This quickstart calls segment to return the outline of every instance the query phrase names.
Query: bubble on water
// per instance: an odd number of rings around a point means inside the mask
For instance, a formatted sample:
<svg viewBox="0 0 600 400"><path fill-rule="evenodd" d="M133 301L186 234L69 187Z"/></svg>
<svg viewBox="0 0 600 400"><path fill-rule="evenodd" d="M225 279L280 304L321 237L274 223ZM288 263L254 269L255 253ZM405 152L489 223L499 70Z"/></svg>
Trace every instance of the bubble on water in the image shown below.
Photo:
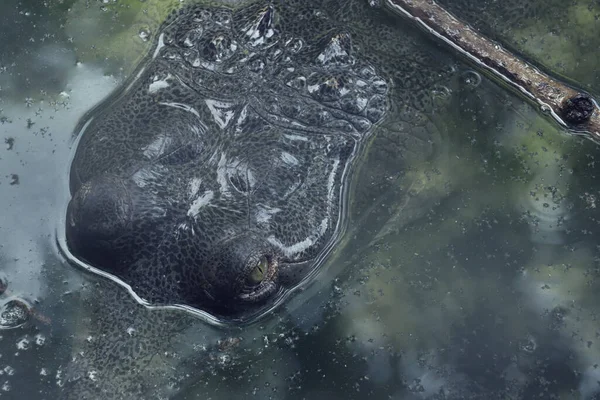
<svg viewBox="0 0 600 400"><path fill-rule="evenodd" d="M525 339L520 341L519 343L519 347L521 351L528 353L532 353L536 350L537 346L537 343L534 337L530 336Z"/></svg>
<svg viewBox="0 0 600 400"><path fill-rule="evenodd" d="M11 299L3 304L0 308L0 329L13 329L24 325L28 321L31 314L31 308L27 303L19 299Z"/></svg>
<svg viewBox="0 0 600 400"><path fill-rule="evenodd" d="M434 104L439 107L446 105L450 100L452 96L452 90L444 85L437 85L432 89L431 93Z"/></svg>
<svg viewBox="0 0 600 400"><path fill-rule="evenodd" d="M555 178L551 177L534 181L520 196L519 202L524 211L524 218L529 224L531 228L531 240L536 243L560 245L565 243L565 234L568 225L568 221L571 219L570 210L565 191L568 182L567 177L562 175ZM556 182L556 185L550 185L545 182Z"/></svg>
<svg viewBox="0 0 600 400"><path fill-rule="evenodd" d="M8 150L12 150L14 146L15 139L11 137L5 139L6 149Z"/></svg>
<svg viewBox="0 0 600 400"><path fill-rule="evenodd" d="M340 286L336 285L333 286L333 291L334 295L339 296L341 296L343 294L343 290Z"/></svg>
<svg viewBox="0 0 600 400"><path fill-rule="evenodd" d="M41 376L48 376L49 373L47 369L45 368L41 368L40 373Z"/></svg>
<svg viewBox="0 0 600 400"><path fill-rule="evenodd" d="M62 387L64 386L63 374L62 370L58 369L55 376L56 384L57 386Z"/></svg>
<svg viewBox="0 0 600 400"><path fill-rule="evenodd" d="M587 192L583 192L585 193L579 197L583 198L588 208L593 209L597 208L596 207L596 205L597 197L593 194Z"/></svg>
<svg viewBox="0 0 600 400"><path fill-rule="evenodd" d="M133 336L134 335L136 331L133 327L128 327L126 331L129 336Z"/></svg>
<svg viewBox="0 0 600 400"><path fill-rule="evenodd" d="M39 333L35 335L34 339L37 346L41 346L45 344L46 341L46 337L42 334Z"/></svg>
<svg viewBox="0 0 600 400"><path fill-rule="evenodd" d="M443 99L450 97L452 93L451 89L443 85L435 85L432 91L432 94L436 97L445 98Z"/></svg>
<svg viewBox="0 0 600 400"><path fill-rule="evenodd" d="M30 347L31 343L27 336L24 336L26 337L22 337L17 343L16 346L18 350L28 350Z"/></svg>
<svg viewBox="0 0 600 400"><path fill-rule="evenodd" d="M482 79L480 74L472 70L467 70L461 74L461 80L465 85L466 83L467 87L474 88L478 87L481 83Z"/></svg>
<svg viewBox="0 0 600 400"><path fill-rule="evenodd" d="M401 377L407 381L409 390L423 398L430 398L438 394L442 395L441 397L446 398L448 382L450 375L450 370L448 366L440 363L439 355L434 351L419 354L411 351L406 353L400 358L399 363L401 370Z"/></svg>
<svg viewBox="0 0 600 400"><path fill-rule="evenodd" d="M232 363L232 359L231 355L227 354L221 354L217 356L217 360L220 366L226 366Z"/></svg>
<svg viewBox="0 0 600 400"><path fill-rule="evenodd" d="M88 372L88 378L92 381L97 381L97 378L98 372L94 370Z"/></svg>
<svg viewBox="0 0 600 400"><path fill-rule="evenodd" d="M140 29L138 36L145 42L149 40L150 34L148 30L144 29Z"/></svg>

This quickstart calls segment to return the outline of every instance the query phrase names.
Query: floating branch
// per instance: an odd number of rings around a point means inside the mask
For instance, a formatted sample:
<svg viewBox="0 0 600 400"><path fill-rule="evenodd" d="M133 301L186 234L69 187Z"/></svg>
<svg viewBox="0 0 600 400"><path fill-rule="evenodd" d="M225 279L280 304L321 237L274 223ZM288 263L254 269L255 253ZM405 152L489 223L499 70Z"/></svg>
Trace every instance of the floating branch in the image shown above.
<svg viewBox="0 0 600 400"><path fill-rule="evenodd" d="M466 24L462 22L432 0L385 0L386 6L396 13L413 21L430 33L442 40L482 68L490 72L539 104L544 112L549 112L561 125L574 131L588 133L593 139L600 140L600 107L589 94L577 90L549 76L530 64L515 56L498 44L486 38Z"/></svg>

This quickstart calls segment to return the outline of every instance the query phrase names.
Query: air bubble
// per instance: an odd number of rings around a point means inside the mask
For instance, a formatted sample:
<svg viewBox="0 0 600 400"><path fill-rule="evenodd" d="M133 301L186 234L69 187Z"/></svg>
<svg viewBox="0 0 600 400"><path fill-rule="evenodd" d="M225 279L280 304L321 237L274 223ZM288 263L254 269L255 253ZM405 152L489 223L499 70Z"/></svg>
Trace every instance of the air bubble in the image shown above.
<svg viewBox="0 0 600 400"><path fill-rule="evenodd" d="M18 350L28 350L30 347L30 341L27 337L23 337L17 342L16 346Z"/></svg>
<svg viewBox="0 0 600 400"><path fill-rule="evenodd" d="M63 379L63 374L62 370L58 369L56 373L55 378L57 386L62 387L63 387L65 382Z"/></svg>
<svg viewBox="0 0 600 400"><path fill-rule="evenodd" d="M97 379L98 372L94 370L90 371L89 371L87 376L89 377L87 378L94 382L98 380Z"/></svg>
<svg viewBox="0 0 600 400"><path fill-rule="evenodd" d="M431 92L433 101L436 106L441 107L447 104L451 98L452 94L452 90L446 86L440 85L436 85Z"/></svg>
<svg viewBox="0 0 600 400"><path fill-rule="evenodd" d="M527 339L523 340L519 343L519 348L524 352L528 353L532 353L536 350L537 346L536 340L532 337L528 337Z"/></svg>
<svg viewBox="0 0 600 400"><path fill-rule="evenodd" d="M482 80L481 75L475 71L469 70L464 72L461 75L461 79L464 84L471 88L475 88L479 86Z"/></svg>
<svg viewBox="0 0 600 400"><path fill-rule="evenodd" d="M29 305L23 301L18 299L12 299L3 304L0 309L0 329L13 329L24 325L28 321L31 314L31 309Z"/></svg>
<svg viewBox="0 0 600 400"><path fill-rule="evenodd" d="M232 359L230 355L226 354L220 354L217 358L218 362L221 366L225 366L231 364Z"/></svg>
<svg viewBox="0 0 600 400"><path fill-rule="evenodd" d="M138 34L138 36L145 42L149 40L150 35L148 31L144 29L141 29Z"/></svg>
<svg viewBox="0 0 600 400"><path fill-rule="evenodd" d="M42 346L44 345L46 341L46 337L44 335L37 333L34 338L37 346Z"/></svg>
<svg viewBox="0 0 600 400"><path fill-rule="evenodd" d="M11 137L5 139L6 149L8 150L12 150L14 146L15 139Z"/></svg>
<svg viewBox="0 0 600 400"><path fill-rule="evenodd" d="M437 87L436 85L432 91L432 96L440 98L445 99L451 96L452 90L447 87L442 85L438 85Z"/></svg>

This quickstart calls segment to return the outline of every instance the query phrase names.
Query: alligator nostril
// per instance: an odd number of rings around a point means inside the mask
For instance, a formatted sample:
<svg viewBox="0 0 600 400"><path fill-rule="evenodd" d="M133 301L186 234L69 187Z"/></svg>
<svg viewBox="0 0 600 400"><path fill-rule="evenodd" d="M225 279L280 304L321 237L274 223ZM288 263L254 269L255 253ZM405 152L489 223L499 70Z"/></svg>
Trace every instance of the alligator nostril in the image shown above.
<svg viewBox="0 0 600 400"><path fill-rule="evenodd" d="M202 49L202 56L207 60L213 62L220 62L230 58L235 52L237 48L237 44L230 37L225 34L217 34L211 39L206 40Z"/></svg>

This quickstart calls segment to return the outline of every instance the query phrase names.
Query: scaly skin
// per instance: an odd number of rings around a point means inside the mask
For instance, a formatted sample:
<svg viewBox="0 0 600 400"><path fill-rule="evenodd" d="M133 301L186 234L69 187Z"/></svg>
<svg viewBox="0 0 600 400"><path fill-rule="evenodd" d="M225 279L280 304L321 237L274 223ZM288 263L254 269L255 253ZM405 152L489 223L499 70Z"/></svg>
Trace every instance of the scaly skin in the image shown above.
<svg viewBox="0 0 600 400"><path fill-rule="evenodd" d="M370 9L365 1L320 2L288 1L271 6L261 1L235 10L192 6L170 16L161 30L163 45L142 64L139 76L90 114L90 121L80 139L71 172L72 199L67 219L67 240L74 255L118 276L143 297L156 304L186 303L218 315L247 316L248 308L240 307L239 278L247 273L243 260L255 251L267 253L279 263L278 286L292 287L309 274L341 231L348 176L342 173L366 150L391 158L399 177L414 163L427 159L435 152L440 133L428 121L435 108L434 93L454 72L449 55L422 49L417 36L380 10ZM182 360L165 357L183 331L203 332L203 324L171 311L147 311L116 285L107 283L91 288L90 302L97 305L91 314L82 318L82 339L76 343L75 356L67 371L62 395L68 398L144 398L168 380ZM374 198L390 184L384 168L373 172L371 187L356 196L360 203ZM259 311L278 299L280 292L251 309ZM257 36L245 34L251 26L261 27ZM85 332L91 332L94 340L87 341Z"/></svg>
<svg viewBox="0 0 600 400"><path fill-rule="evenodd" d="M74 255L97 268L112 273L131 286L136 293L153 304L183 304L220 314L231 314L271 299L303 278L335 240L339 228L340 197L349 166L372 127L387 112L387 85L372 66L353 54L352 37L325 19L318 35L286 29L288 16L274 7L256 4L235 11L192 6L172 15L161 32L155 53L125 91L112 98L94 115L81 138L71 169L71 199L67 219L67 240ZM269 264L259 285L247 282L254 267L264 259Z"/></svg>

